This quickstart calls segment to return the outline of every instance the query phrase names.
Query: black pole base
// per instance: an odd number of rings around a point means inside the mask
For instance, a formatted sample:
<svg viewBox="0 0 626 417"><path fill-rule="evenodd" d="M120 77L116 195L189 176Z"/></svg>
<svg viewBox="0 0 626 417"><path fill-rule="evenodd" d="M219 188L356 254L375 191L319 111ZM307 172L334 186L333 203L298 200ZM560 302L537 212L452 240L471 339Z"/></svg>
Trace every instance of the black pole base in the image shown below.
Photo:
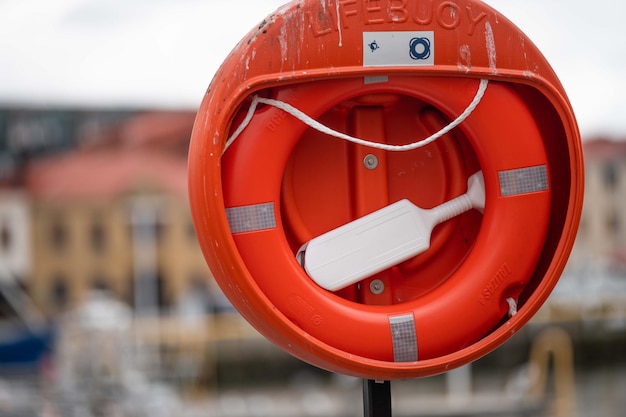
<svg viewBox="0 0 626 417"><path fill-rule="evenodd" d="M391 402L391 385L390 381L383 381L363 380L363 391L364 413L364 417L392 417Z"/></svg>

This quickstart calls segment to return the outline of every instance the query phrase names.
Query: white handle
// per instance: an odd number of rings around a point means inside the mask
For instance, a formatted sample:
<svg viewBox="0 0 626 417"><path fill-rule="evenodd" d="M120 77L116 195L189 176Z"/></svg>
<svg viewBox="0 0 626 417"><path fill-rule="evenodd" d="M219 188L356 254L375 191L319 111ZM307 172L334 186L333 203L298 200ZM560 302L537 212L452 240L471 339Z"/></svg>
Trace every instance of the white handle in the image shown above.
<svg viewBox="0 0 626 417"><path fill-rule="evenodd" d="M461 214L473 208L483 212L485 203L485 192L482 171L470 176L467 193L430 210L423 209L406 200L400 201L315 238L303 245L296 257L311 278L320 286L331 291L337 291L400 263L428 250L432 231L436 225Z"/></svg>
<svg viewBox="0 0 626 417"><path fill-rule="evenodd" d="M476 209L483 213L485 202L485 193L484 178L481 170L471 176L468 181L468 189L467 193L432 209L435 220L435 225L451 219L472 209Z"/></svg>

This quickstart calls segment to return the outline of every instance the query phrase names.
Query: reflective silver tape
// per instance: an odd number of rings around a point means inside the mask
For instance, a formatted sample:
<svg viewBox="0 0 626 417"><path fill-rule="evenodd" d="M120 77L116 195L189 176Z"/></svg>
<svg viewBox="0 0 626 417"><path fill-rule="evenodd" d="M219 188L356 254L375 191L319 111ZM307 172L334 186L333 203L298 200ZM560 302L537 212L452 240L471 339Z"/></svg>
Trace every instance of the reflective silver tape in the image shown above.
<svg viewBox="0 0 626 417"><path fill-rule="evenodd" d="M392 336L394 359L395 362L413 362L418 360L418 352L415 326L413 314L408 314L406 315L389 317L389 320Z"/></svg>
<svg viewBox="0 0 626 417"><path fill-rule="evenodd" d="M517 169L506 171L499 171L499 178L501 195L505 197L537 192L549 190L548 170L546 165Z"/></svg>
<svg viewBox="0 0 626 417"><path fill-rule="evenodd" d="M271 229L276 227L276 221L274 203L270 203L230 208L226 208L226 215L232 234L257 231Z"/></svg>
<svg viewBox="0 0 626 417"><path fill-rule="evenodd" d="M388 76L382 75L384 76L365 76L364 79L364 84L367 85L381 83L388 83L389 81L389 76Z"/></svg>

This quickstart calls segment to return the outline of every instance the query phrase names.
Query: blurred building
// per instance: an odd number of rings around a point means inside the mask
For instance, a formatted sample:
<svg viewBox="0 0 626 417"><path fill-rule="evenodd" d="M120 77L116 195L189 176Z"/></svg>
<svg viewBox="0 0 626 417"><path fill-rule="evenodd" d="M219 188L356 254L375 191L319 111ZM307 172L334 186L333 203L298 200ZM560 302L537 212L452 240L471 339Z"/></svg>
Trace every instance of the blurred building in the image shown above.
<svg viewBox="0 0 626 417"><path fill-rule="evenodd" d="M575 255L571 258L573 263L605 262L620 269L626 267L626 141L615 141L599 138L585 143L585 167L586 183L583 214L577 240Z"/></svg>
<svg viewBox="0 0 626 417"><path fill-rule="evenodd" d="M209 311L221 300L197 244L187 200L186 162L189 139L195 115L187 112L76 112L14 111L0 115L0 139L5 184L0 192L0 260L12 276L1 280L19 282L44 314L53 316L84 300L92 289L106 289L141 312L152 313L173 310L190 299L198 300Z"/></svg>

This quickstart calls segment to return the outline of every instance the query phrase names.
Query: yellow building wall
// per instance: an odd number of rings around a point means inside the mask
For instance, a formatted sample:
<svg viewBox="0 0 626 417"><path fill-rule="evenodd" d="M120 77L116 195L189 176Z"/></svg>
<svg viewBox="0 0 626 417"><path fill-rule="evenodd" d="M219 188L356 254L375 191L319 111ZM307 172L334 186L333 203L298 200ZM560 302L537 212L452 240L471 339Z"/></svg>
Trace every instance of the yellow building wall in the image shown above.
<svg viewBox="0 0 626 417"><path fill-rule="evenodd" d="M104 202L56 201L38 201L33 203L31 236L33 265L30 286L30 292L37 306L48 314L55 314L84 300L89 291L97 287L105 287L123 301L132 304L134 285L132 229L130 222L129 204L125 198L115 201ZM192 286L193 281L202 280L210 287L211 275L202 256L194 234L188 205L184 198L164 197L159 212L159 224L157 236L157 270L162 280L163 299L168 306L174 306ZM59 285L65 285L66 303L62 302L63 295L54 287Z"/></svg>

